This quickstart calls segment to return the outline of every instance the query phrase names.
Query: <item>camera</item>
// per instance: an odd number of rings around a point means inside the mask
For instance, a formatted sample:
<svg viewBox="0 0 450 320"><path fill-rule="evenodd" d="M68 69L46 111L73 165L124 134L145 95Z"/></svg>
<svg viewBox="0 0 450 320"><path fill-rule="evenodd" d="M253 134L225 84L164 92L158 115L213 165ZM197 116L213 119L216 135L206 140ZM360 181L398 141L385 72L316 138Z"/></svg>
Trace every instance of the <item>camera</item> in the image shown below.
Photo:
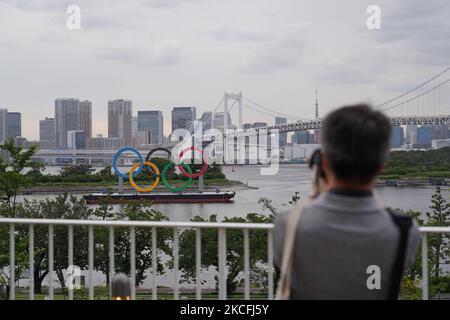
<svg viewBox="0 0 450 320"><path fill-rule="evenodd" d="M309 168L311 168L311 169L315 166L317 166L318 170L318 177L325 179L325 173L322 167L322 156L321 151L319 148L312 153L309 163Z"/></svg>

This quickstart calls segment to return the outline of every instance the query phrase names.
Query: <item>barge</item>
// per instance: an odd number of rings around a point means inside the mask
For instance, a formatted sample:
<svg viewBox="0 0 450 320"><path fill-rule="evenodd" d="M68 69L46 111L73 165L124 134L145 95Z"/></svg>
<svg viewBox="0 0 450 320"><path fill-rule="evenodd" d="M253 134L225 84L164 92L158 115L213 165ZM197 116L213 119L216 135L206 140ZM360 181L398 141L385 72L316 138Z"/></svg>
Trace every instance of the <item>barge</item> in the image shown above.
<svg viewBox="0 0 450 320"><path fill-rule="evenodd" d="M165 192L153 193L155 192L147 193L92 193L84 195L83 198L88 205L95 205L100 203L105 199L109 199L114 204L125 204L131 201L150 201L155 204L168 203L225 203L232 202L236 192L229 191L220 192L187 192L179 193Z"/></svg>

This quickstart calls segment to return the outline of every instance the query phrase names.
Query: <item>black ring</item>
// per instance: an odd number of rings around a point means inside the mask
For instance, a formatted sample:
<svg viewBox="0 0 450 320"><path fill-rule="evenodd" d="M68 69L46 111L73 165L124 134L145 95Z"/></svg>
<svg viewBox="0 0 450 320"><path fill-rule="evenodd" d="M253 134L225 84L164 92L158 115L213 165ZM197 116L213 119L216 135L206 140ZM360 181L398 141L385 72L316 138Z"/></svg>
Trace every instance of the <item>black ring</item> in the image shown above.
<svg viewBox="0 0 450 320"><path fill-rule="evenodd" d="M163 151L167 153L169 157L169 160L170 162L171 152L169 149L162 147L156 147L158 148L151 149L146 156L145 161L150 161L152 154L158 151ZM152 169L148 166L144 166L144 167L152 176L156 177L160 177L160 175L155 174Z"/></svg>

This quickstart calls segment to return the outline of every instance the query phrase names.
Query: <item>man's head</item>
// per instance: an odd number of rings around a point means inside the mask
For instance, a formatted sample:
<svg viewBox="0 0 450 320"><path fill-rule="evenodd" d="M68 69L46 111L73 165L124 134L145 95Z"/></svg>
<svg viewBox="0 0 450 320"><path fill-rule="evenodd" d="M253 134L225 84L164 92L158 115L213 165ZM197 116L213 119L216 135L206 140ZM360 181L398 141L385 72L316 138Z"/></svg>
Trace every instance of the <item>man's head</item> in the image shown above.
<svg viewBox="0 0 450 320"><path fill-rule="evenodd" d="M362 105L345 106L332 112L326 117L322 126L321 134L321 138L324 160L324 170L329 172L335 180L346 183L362 185L371 183L382 168L389 150L391 134L391 127L389 119L383 113L373 110L369 105L361 104Z"/></svg>

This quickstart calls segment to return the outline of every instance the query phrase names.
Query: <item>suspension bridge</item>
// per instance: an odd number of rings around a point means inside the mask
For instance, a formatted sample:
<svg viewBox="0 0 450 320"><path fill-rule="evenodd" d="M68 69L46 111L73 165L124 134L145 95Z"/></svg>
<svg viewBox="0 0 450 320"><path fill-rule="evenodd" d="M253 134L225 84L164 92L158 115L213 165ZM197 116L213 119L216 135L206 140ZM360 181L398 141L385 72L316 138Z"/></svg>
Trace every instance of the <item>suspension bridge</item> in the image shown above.
<svg viewBox="0 0 450 320"><path fill-rule="evenodd" d="M224 132L228 129L242 129L232 135L251 135L261 133L269 133L277 129L279 133L288 132L320 129L322 121L318 113L318 104L316 95L315 118L311 119L281 112L279 108L262 105L245 96L241 93L226 93L212 113L212 121L213 127ZM427 126L450 125L450 67L446 69L415 87L373 107L384 112L391 120L393 126L412 125Z"/></svg>

